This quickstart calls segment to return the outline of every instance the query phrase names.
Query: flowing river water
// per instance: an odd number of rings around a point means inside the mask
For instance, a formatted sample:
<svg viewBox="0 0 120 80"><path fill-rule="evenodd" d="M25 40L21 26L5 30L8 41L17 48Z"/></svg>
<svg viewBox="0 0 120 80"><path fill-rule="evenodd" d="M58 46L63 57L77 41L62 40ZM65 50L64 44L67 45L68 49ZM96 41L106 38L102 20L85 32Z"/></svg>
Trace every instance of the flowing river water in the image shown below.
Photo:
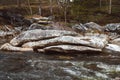
<svg viewBox="0 0 120 80"><path fill-rule="evenodd" d="M98 54L99 53L93 54L94 53L84 54L74 54L76 53L70 54L49 53L45 54L43 53L23 52L6 52L0 51L0 80L120 80L120 54L108 54L104 53ZM7 41L6 40L2 40L1 38L1 44L2 44Z"/></svg>

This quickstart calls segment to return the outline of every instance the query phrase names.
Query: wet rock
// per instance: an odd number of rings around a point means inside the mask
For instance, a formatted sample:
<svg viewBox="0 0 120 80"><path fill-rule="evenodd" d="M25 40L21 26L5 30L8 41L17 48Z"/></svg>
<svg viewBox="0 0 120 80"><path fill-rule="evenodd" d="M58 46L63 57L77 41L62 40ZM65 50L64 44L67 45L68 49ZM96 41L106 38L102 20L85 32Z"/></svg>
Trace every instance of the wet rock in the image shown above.
<svg viewBox="0 0 120 80"><path fill-rule="evenodd" d="M105 31L111 32L115 32L120 34L120 23L110 23L112 24L107 24L105 27Z"/></svg>
<svg viewBox="0 0 120 80"><path fill-rule="evenodd" d="M86 28L90 29L91 30L95 30L102 31L102 26L99 25L93 22L90 22L83 25L87 27Z"/></svg>
<svg viewBox="0 0 120 80"><path fill-rule="evenodd" d="M103 52L108 53L120 53L120 46L115 44L107 44L107 45L103 50Z"/></svg>
<svg viewBox="0 0 120 80"><path fill-rule="evenodd" d="M2 31L0 31L0 37L12 36L16 34L16 32L10 31L6 32Z"/></svg>
<svg viewBox="0 0 120 80"><path fill-rule="evenodd" d="M77 32L84 32L88 30L86 27L85 25L84 27L84 25L80 23L81 24L77 24L73 26L72 25L72 29Z"/></svg>
<svg viewBox="0 0 120 80"><path fill-rule="evenodd" d="M76 53L79 52L77 53L84 52L95 52L93 51L97 52L101 52L101 49L92 48L83 46L67 45L58 45L56 46L52 46L44 48L45 52L50 52L51 51L63 53Z"/></svg>
<svg viewBox="0 0 120 80"><path fill-rule="evenodd" d="M48 39L60 36L65 36L63 35L68 36L66 35L75 36L79 35L75 32L60 30L43 30L37 29L35 30L31 30L23 32L19 35L10 41L11 44L15 46L19 46L22 45L22 44L27 42L40 40L44 39Z"/></svg>
<svg viewBox="0 0 120 80"><path fill-rule="evenodd" d="M24 46L21 47L28 48L42 48L48 46L62 45L66 44L73 45L79 45L80 46L81 45L89 47L99 48L100 49L104 48L107 43L108 43L107 38L102 38L98 37L100 38L94 36L90 37L92 36L88 37L90 36L82 36L80 37L76 36L78 37L70 36L60 36L62 37L57 37L52 39L44 40L37 41L33 42L29 42L22 45Z"/></svg>
<svg viewBox="0 0 120 80"><path fill-rule="evenodd" d="M31 48L27 48L15 47L8 43L5 44L0 47L0 50L7 51L21 51L19 52L26 51L33 51L33 49Z"/></svg>
<svg viewBox="0 0 120 80"><path fill-rule="evenodd" d="M55 29L51 26L49 26L41 25L37 23L33 23L33 25L32 23L28 29L29 30L39 29L44 30L51 30Z"/></svg>

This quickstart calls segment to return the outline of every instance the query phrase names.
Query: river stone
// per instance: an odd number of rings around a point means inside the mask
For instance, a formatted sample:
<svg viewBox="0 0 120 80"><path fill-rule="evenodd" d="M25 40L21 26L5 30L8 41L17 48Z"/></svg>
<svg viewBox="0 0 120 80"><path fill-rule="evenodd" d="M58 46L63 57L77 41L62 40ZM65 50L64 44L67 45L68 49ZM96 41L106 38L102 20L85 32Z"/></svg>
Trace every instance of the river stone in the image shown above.
<svg viewBox="0 0 120 80"><path fill-rule="evenodd" d="M34 41L39 40L52 38L65 35L65 36L69 35L71 36L75 36L79 35L75 32L62 30L45 30L37 29L35 30L31 30L23 32L19 35L11 40L10 43L14 46L19 46L26 42Z"/></svg>
<svg viewBox="0 0 120 80"><path fill-rule="evenodd" d="M112 44L116 44L120 46L120 38L118 38L111 41Z"/></svg>
<svg viewBox="0 0 120 80"><path fill-rule="evenodd" d="M88 22L90 23L85 23L84 26L87 26L85 27L91 30L95 30L102 31L102 26L99 25L93 22Z"/></svg>
<svg viewBox="0 0 120 80"><path fill-rule="evenodd" d="M48 46L63 45L63 44L76 45L82 45L92 47L101 49L104 48L107 43L108 43L107 38L103 38L92 36L88 37L90 36L84 36L80 37L76 36L60 36L62 37L58 37L51 39L38 41L25 43L22 47L27 48L42 48Z"/></svg>
<svg viewBox="0 0 120 80"><path fill-rule="evenodd" d="M107 45L103 50L103 52L108 53L120 53L120 46L115 44L107 44Z"/></svg>
<svg viewBox="0 0 120 80"><path fill-rule="evenodd" d="M21 52L28 51L33 51L33 49L31 48L27 48L15 47L8 43L6 43L0 47L0 50L7 51L17 51Z"/></svg>
<svg viewBox="0 0 120 80"><path fill-rule="evenodd" d="M58 45L56 46L52 46L44 48L45 52L54 52L67 53L79 53L82 52L80 53L87 52L92 52L90 53L95 52L101 52L101 49L92 48L83 46L67 45Z"/></svg>
<svg viewBox="0 0 120 80"><path fill-rule="evenodd" d="M110 23L112 24L107 24L105 27L105 31L112 32L120 33L120 23Z"/></svg>
<svg viewBox="0 0 120 80"><path fill-rule="evenodd" d="M16 32L10 31L8 32L0 31L0 37L12 36L16 34Z"/></svg>

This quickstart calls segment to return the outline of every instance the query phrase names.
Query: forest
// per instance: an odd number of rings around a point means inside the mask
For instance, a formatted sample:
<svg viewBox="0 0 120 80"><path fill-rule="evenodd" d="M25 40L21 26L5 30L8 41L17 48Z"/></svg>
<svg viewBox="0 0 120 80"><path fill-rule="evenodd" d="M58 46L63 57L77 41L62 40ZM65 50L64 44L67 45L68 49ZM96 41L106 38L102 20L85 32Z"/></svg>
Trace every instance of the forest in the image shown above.
<svg viewBox="0 0 120 80"><path fill-rule="evenodd" d="M38 14L44 16L52 16L54 17L56 21L65 21L65 14L67 14L66 17L66 21L69 22L79 22L84 23L92 21L102 24L102 25L107 23L118 22L120 21L118 17L120 16L119 14L120 10L119 8L120 2L117 0L112 0L112 2L111 4L110 2L111 0L84 0L74 0L72 1L62 0L66 2L61 4L59 0L27 0L0 0L0 9L6 9L12 11L17 12L23 15L27 16L34 15Z"/></svg>
<svg viewBox="0 0 120 80"><path fill-rule="evenodd" d="M120 80L120 13L120 0L0 0L0 80Z"/></svg>

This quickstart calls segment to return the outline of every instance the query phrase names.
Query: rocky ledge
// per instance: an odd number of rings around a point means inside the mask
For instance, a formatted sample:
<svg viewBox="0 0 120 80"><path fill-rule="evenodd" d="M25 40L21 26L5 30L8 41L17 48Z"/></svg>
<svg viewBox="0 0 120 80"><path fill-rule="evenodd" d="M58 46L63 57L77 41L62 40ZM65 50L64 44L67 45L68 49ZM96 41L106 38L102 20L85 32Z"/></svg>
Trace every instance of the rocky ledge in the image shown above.
<svg viewBox="0 0 120 80"><path fill-rule="evenodd" d="M49 52L47 53L52 52L69 53L95 53L93 52L100 53L104 53L102 52L109 53L120 53L120 38L114 39L114 40L110 38L111 37L103 33L86 33L86 35L81 35L73 31L57 30L46 30L36 29L34 30L30 30L22 32L17 36L10 41L10 43L6 43L1 46L0 50L9 51L32 51L45 52L43 53Z"/></svg>

